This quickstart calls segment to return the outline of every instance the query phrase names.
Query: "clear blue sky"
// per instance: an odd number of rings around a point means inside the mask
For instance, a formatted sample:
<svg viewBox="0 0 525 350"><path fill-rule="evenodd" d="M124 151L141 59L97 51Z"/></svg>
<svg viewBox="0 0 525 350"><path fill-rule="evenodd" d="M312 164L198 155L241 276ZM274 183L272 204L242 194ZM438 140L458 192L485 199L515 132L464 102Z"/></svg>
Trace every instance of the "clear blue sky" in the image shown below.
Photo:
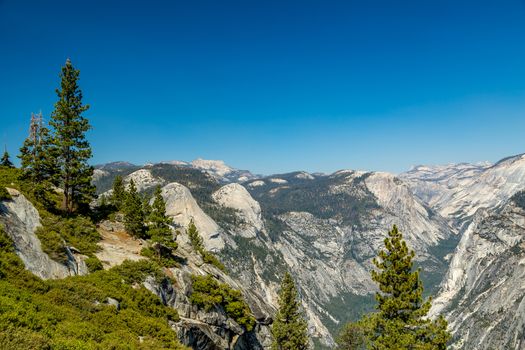
<svg viewBox="0 0 525 350"><path fill-rule="evenodd" d="M196 158L222 159L233 166L267 174L301 169L327 172L345 168L399 172L414 164L493 160L525 151L525 0L463 1L459 0L369 1L216 1L44 1L0 0L0 136L14 154L26 135L30 113L41 109L48 118L53 108L60 67L68 56L81 72L81 84L93 129L89 135L94 151L93 163L125 160L137 163L174 159L189 160Z"/></svg>

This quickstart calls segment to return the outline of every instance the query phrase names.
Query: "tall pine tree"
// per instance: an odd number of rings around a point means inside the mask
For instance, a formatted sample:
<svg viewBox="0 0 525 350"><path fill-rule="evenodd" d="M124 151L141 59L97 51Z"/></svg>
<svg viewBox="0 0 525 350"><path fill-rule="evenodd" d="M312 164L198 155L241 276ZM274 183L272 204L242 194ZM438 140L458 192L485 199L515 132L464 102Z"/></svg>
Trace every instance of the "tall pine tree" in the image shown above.
<svg viewBox="0 0 525 350"><path fill-rule="evenodd" d="M13 168L14 166L10 159L9 153L5 150L2 157L0 161L0 165L6 167Z"/></svg>
<svg viewBox="0 0 525 350"><path fill-rule="evenodd" d="M366 350L366 340L364 328L361 322L350 322L344 326L339 335L336 341L337 345L336 350Z"/></svg>
<svg viewBox="0 0 525 350"><path fill-rule="evenodd" d="M444 350L451 335L447 332L447 322L441 317L435 320L428 319L427 315L431 305L431 299L423 300L423 285L419 275L419 271L413 268L414 251L410 250L396 226L393 226L384 242L386 248L380 251L377 258L372 261L378 270L371 272L373 280L378 283L380 291L376 293L377 307L377 312L366 317L363 321L369 349L378 350L403 349L412 350Z"/></svg>
<svg viewBox="0 0 525 350"><path fill-rule="evenodd" d="M204 262L211 264L223 271L226 272L226 268L214 254L206 250L203 239L199 233L193 219L191 219L187 229L187 233L189 237L191 245L195 251L200 254Z"/></svg>
<svg viewBox="0 0 525 350"><path fill-rule="evenodd" d="M279 308L272 326L272 333L273 337L272 350L299 350L308 349L309 343L307 332L307 324L300 309L300 304L298 300L298 293L291 275L287 271L281 284L281 289L279 295Z"/></svg>
<svg viewBox="0 0 525 350"><path fill-rule="evenodd" d="M48 128L43 123L41 114L32 114L30 126L30 134L25 140L20 150L20 155L17 157L21 159L22 178L32 184L32 190L35 196L43 202L51 205L52 201L49 195L52 191L52 187L58 184L58 176L59 170L56 161L58 154L58 150L54 145L52 141L52 137Z"/></svg>
<svg viewBox="0 0 525 350"><path fill-rule="evenodd" d="M191 219L187 229L187 233L189 237L191 245L195 251L201 254L205 251L203 240L198 231L193 219Z"/></svg>
<svg viewBox="0 0 525 350"><path fill-rule="evenodd" d="M119 210L122 210L126 197L126 190L124 185L122 176L118 175L117 175L114 180L113 185L111 201L114 206Z"/></svg>
<svg viewBox="0 0 525 350"><path fill-rule="evenodd" d="M154 194L153 201L151 207L151 211L148 217L148 227L152 230L171 231L169 225L173 224L172 223L172 219L166 215L166 204L162 196L162 192L160 186L157 186Z"/></svg>
<svg viewBox="0 0 525 350"><path fill-rule="evenodd" d="M140 195L137 191L135 184L132 179L129 184L128 190L126 194L126 198L123 210L125 215L124 220L126 231L136 237L140 238L144 238L145 229L144 220L144 214L142 204L142 199Z"/></svg>
<svg viewBox="0 0 525 350"><path fill-rule="evenodd" d="M174 222L166 214L166 205L162 195L160 186L157 186L154 195L151 207L151 211L148 216L148 228L149 234L153 243L153 246L159 258L163 255L163 251L170 253L177 248L177 244L174 240L173 234L170 225Z"/></svg>
<svg viewBox="0 0 525 350"><path fill-rule="evenodd" d="M75 69L68 58L60 74L61 81L60 88L56 90L59 99L55 104L50 123L55 132L53 142L59 151L56 162L59 167L59 182L64 194L64 209L67 213L71 213L80 205L88 203L93 197L95 193L95 188L92 184L93 167L89 166L87 162L92 156L91 147L85 136L90 127L88 120L82 114L90 107L82 103L82 92L78 84L79 70Z"/></svg>

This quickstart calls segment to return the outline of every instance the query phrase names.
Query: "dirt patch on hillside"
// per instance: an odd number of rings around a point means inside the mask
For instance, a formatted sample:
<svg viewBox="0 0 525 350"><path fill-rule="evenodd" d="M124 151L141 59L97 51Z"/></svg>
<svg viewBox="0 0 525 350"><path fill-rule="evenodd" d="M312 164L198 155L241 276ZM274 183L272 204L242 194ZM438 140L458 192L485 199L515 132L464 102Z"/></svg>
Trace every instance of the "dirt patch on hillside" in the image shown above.
<svg viewBox="0 0 525 350"><path fill-rule="evenodd" d="M122 225L105 221L98 226L98 231L103 239L97 244L101 247L101 250L95 254L102 263L105 269L107 269L120 264L126 260L137 261L145 258L139 254L143 246L143 241L132 237L124 231Z"/></svg>

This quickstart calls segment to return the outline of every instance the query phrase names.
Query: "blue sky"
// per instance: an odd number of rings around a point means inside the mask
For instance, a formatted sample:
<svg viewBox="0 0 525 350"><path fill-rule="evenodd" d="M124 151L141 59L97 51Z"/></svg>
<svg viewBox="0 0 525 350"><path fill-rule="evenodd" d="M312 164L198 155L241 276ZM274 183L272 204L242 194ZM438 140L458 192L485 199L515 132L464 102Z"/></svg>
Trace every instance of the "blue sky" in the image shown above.
<svg viewBox="0 0 525 350"><path fill-rule="evenodd" d="M483 161L525 152L525 0L309 1L53 1L0 0L0 139L14 155L26 135L30 113L40 110L48 117L53 108L60 67L68 56L81 72L80 81L93 130L88 134L94 150L93 163L125 160L137 163L174 159L189 160L199 157L225 160L228 164L260 173L272 173L300 170L328 172L343 168L400 172L415 164Z"/></svg>

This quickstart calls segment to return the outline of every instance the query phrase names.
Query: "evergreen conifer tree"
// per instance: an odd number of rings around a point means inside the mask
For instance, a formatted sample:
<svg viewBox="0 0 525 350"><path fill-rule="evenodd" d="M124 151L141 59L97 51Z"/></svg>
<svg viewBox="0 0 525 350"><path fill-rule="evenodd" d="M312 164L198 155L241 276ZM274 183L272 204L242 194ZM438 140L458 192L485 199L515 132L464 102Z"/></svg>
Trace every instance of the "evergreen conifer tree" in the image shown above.
<svg viewBox="0 0 525 350"><path fill-rule="evenodd" d="M211 264L223 271L226 272L226 268L225 267L214 254L206 250L204 245L204 241L199 233L197 228L192 218L187 229L187 233L189 237L191 245L195 251L200 254L204 262Z"/></svg>
<svg viewBox="0 0 525 350"><path fill-rule="evenodd" d="M54 146L50 132L48 128L42 124L41 119L37 119L37 123L33 118L30 126L31 134L25 140L20 150L20 155L17 157L21 159L22 178L32 184L32 190L34 195L41 201L47 204L51 204L51 200L48 195L52 192L52 186L57 184L59 168L56 162L57 154L57 148Z"/></svg>
<svg viewBox="0 0 525 350"><path fill-rule="evenodd" d="M190 241L191 244L195 251L201 253L205 250L204 247L203 240L199 233L195 224L194 223L193 219L191 219L189 224L188 226L187 233L189 237Z"/></svg>
<svg viewBox="0 0 525 350"><path fill-rule="evenodd" d="M166 215L166 205L161 193L161 187L157 186L154 194L153 203L151 207L151 211L148 217L148 227L149 233L159 256L163 253L161 253L162 248L165 248L170 251L176 249L177 245L174 241L172 232L170 226L173 220Z"/></svg>
<svg viewBox="0 0 525 350"><path fill-rule="evenodd" d="M127 192L123 210L125 215L124 220L126 231L136 237L144 238L145 229L144 222L144 214L142 206L142 200L140 195L137 191L135 184L133 180L131 180Z"/></svg>
<svg viewBox="0 0 525 350"><path fill-rule="evenodd" d="M122 210L126 197L126 190L124 185L122 176L118 175L117 175L114 180L113 184L111 201L114 206L119 210Z"/></svg>
<svg viewBox="0 0 525 350"><path fill-rule="evenodd" d="M388 236L385 240L385 249L380 251L377 258L372 261L378 270L371 272L373 280L378 283L380 291L376 293L377 307L378 312L371 314L363 319L369 349L380 350L400 349L415 350L444 350L451 335L447 332L447 322L441 317L435 320L428 319L427 314L431 306L431 299L422 300L423 285L419 275L419 270L413 270L414 251L408 249L407 245L397 227L393 226L392 230L388 232Z"/></svg>
<svg viewBox="0 0 525 350"><path fill-rule="evenodd" d="M67 213L72 213L77 206L88 203L93 197L95 193L95 189L91 182L94 169L86 163L92 156L91 148L85 136L86 132L91 128L87 119L83 117L83 113L90 107L82 103L82 92L78 86L79 72L73 66L68 58L65 64L60 73L61 83L60 88L56 90L59 99L55 104L50 123L55 132L53 141L59 152L56 160L60 170L59 175L59 182L64 194L64 208Z"/></svg>
<svg viewBox="0 0 525 350"><path fill-rule="evenodd" d="M149 227L153 229L158 229L160 230L169 229L169 225L172 224L172 220L166 214L166 204L162 195L160 186L156 186L150 213L148 217Z"/></svg>
<svg viewBox="0 0 525 350"><path fill-rule="evenodd" d="M150 215L152 211L152 208L150 204L149 205L151 198L144 196L142 202L142 209L144 214L144 218L146 219L149 218Z"/></svg>
<svg viewBox="0 0 525 350"><path fill-rule="evenodd" d="M364 328L361 322L350 322L344 326L337 339L337 350L366 350L366 340Z"/></svg>
<svg viewBox="0 0 525 350"><path fill-rule="evenodd" d="M300 304L298 300L298 293L291 275L287 271L281 284L281 289L279 295L279 308L272 326L272 333L273 337L272 350L297 350L308 349L309 343L307 332L307 324L300 310Z"/></svg>
<svg viewBox="0 0 525 350"><path fill-rule="evenodd" d="M10 159L9 153L5 150L2 157L0 161L0 165L6 167L13 168L14 166Z"/></svg>

